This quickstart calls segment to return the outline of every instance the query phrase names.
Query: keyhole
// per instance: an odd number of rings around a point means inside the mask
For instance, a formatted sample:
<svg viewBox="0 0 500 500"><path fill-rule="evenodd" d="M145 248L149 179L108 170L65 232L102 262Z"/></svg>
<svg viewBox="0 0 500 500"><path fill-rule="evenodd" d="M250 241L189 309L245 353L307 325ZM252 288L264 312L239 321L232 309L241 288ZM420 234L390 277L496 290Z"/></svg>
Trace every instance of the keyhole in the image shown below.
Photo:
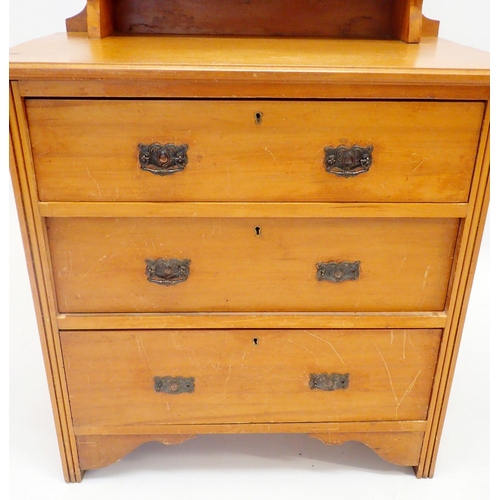
<svg viewBox="0 0 500 500"><path fill-rule="evenodd" d="M259 339L257 338L253 338L253 342L255 346L256 345L257 346L259 342Z"/></svg>
<svg viewBox="0 0 500 500"><path fill-rule="evenodd" d="M256 112L254 116L255 116L255 123L258 125L260 125L262 122L263 113L261 112Z"/></svg>
<svg viewBox="0 0 500 500"><path fill-rule="evenodd" d="M257 226L254 228L255 236L260 236L261 234L261 227L259 226Z"/></svg>

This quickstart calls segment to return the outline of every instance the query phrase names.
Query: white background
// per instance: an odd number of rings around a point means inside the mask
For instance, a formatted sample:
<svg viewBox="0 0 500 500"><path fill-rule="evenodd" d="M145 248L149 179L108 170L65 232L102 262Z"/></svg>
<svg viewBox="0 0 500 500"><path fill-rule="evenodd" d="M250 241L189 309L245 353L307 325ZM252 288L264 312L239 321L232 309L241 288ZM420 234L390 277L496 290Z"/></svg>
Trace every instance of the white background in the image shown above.
<svg viewBox="0 0 500 500"><path fill-rule="evenodd" d="M143 446L113 466L87 473L82 484L68 485L63 481L58 450L26 268L12 194L7 192L10 181L5 176L5 199L9 198L9 294L9 340L10 414L10 498L14 500L105 499L116 497L125 500L138 498L203 499L334 499L426 499L481 500L489 498L490 466L489 402L490 298L490 243L488 222L480 256L445 426L434 480L416 480L411 469L391 465L378 458L371 450L358 443L349 443L338 447L324 445L318 441L299 435L210 436L198 437L181 445L168 447L153 443ZM489 51L490 38L489 0L424 0L425 16L441 20L440 37ZM9 46L56 32L65 31L65 19L81 11L85 0L10 0Z"/></svg>

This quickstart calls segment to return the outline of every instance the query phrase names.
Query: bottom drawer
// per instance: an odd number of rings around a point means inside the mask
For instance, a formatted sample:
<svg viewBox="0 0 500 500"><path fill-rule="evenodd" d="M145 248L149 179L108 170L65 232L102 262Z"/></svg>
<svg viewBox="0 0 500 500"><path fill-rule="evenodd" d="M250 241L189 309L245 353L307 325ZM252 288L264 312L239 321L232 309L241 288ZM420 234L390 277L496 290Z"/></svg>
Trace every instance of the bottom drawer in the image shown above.
<svg viewBox="0 0 500 500"><path fill-rule="evenodd" d="M61 332L61 339L73 421L76 426L155 424L353 421L399 420L420 420L426 417L442 330L421 330L277 330L125 331Z"/></svg>

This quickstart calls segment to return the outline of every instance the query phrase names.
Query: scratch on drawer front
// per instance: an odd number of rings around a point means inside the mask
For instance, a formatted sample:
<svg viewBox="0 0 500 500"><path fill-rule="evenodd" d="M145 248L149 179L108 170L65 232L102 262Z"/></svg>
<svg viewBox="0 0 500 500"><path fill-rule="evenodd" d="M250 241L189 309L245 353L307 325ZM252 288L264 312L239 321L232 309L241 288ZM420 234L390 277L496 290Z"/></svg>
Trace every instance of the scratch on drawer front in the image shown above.
<svg viewBox="0 0 500 500"><path fill-rule="evenodd" d="M211 234L208 236L212 236L216 235L216 236L221 234L221 227L214 223L213 225Z"/></svg>
<svg viewBox="0 0 500 500"><path fill-rule="evenodd" d="M425 287L429 272L431 266L427 266L424 276L424 278L422 288L426 288Z"/></svg>
<svg viewBox="0 0 500 500"><path fill-rule="evenodd" d="M153 240L145 240L145 244L148 252L150 252L150 251L149 247L151 243L151 245L153 249L153 253L157 254L156 253L156 248L155 244Z"/></svg>
<svg viewBox="0 0 500 500"><path fill-rule="evenodd" d="M412 169L410 173L414 172L415 171L419 168L420 168L421 165L427 161L427 158L423 158L418 164L415 168Z"/></svg>
<svg viewBox="0 0 500 500"><path fill-rule="evenodd" d="M225 396L227 387L231 374L232 368L232 364L230 364L229 367L228 374L224 385L224 389L223 393Z"/></svg>
<svg viewBox="0 0 500 500"><path fill-rule="evenodd" d="M407 253L405 252L402 262L399 268L399 271L401 271L401 270L405 264L407 256Z"/></svg>
<svg viewBox="0 0 500 500"><path fill-rule="evenodd" d="M135 248L136 249L138 254L142 257L144 253L144 251L139 248L137 244L134 240L132 240L132 244ZM123 246L127 246L129 245L128 243L124 243Z"/></svg>
<svg viewBox="0 0 500 500"><path fill-rule="evenodd" d="M416 381L422 370L423 369L420 369L413 380L408 387L402 397L399 401L397 405L396 412L396 419L398 415L398 410L405 397L410 393L414 386Z"/></svg>
<svg viewBox="0 0 500 500"><path fill-rule="evenodd" d="M105 255L101 257L98 261L99 262L100 262L105 259L111 259L117 254L113 254L109 256Z"/></svg>
<svg viewBox="0 0 500 500"><path fill-rule="evenodd" d="M66 251L67 258L69 262L66 262L66 264L64 268L60 271L59 271L58 275L60 276L61 272L64 271L69 275L73 274L72 273L72 252L70 251Z"/></svg>
<svg viewBox="0 0 500 500"><path fill-rule="evenodd" d="M196 359L195 353L194 350L190 349L188 350L193 353L193 357L187 356L186 356L189 361L193 364L200 368L202 368L202 367L198 362Z"/></svg>
<svg viewBox="0 0 500 500"><path fill-rule="evenodd" d="M307 333L317 339L324 342L329 345L334 352L343 364L346 365L346 364L335 348L331 343L320 337L308 331L305 333Z"/></svg>
<svg viewBox="0 0 500 500"><path fill-rule="evenodd" d="M406 340L407 334L406 330L403 334L403 351L401 360L405 359L405 354Z"/></svg>
<svg viewBox="0 0 500 500"><path fill-rule="evenodd" d="M396 402L396 420L398 417L398 412L401 405L406 396L410 393L414 386L418 377L423 369L420 369L412 381L409 385L400 400L396 395L392 378L389 368L385 359L381 352L376 344L373 344L380 356L383 362L388 375L389 380L393 396Z"/></svg>
<svg viewBox="0 0 500 500"><path fill-rule="evenodd" d="M376 344L373 344L376 349L378 352L383 362L388 375L391 388L394 398L397 405L399 403L398 399L396 395L390 371L384 357Z"/></svg>
<svg viewBox="0 0 500 500"><path fill-rule="evenodd" d="M411 333L408 333L408 341L411 346L415 349L416 348L414 344L412 343L411 338Z"/></svg>
<svg viewBox="0 0 500 500"><path fill-rule="evenodd" d="M273 158L276 164L276 165L280 165L279 164L274 154L273 154L267 147L263 149L270 154Z"/></svg>
<svg viewBox="0 0 500 500"><path fill-rule="evenodd" d="M181 350L181 348L180 343L179 345L175 338L175 334L172 332L171 334L172 340L176 348L176 349Z"/></svg>
<svg viewBox="0 0 500 500"><path fill-rule="evenodd" d="M98 199L101 199L102 197L101 190L99 185L95 179L94 179L90 173L88 166L87 168L87 173L88 175L92 180L95 184L97 188L98 192Z"/></svg>
<svg viewBox="0 0 500 500"><path fill-rule="evenodd" d="M212 229L210 233L208 234L203 234L202 237L204 243L206 238L210 238L214 236L218 236L222 234L221 226L218 225L214 222L212 226Z"/></svg>
<svg viewBox="0 0 500 500"><path fill-rule="evenodd" d="M275 367L276 366L273 366L269 367L270 368L260 370L260 373L264 375L268 373L274 369Z"/></svg>
<svg viewBox="0 0 500 500"><path fill-rule="evenodd" d="M303 346L289 339L284 339L288 342L298 346L300 348L305 350L311 354L318 360L318 358L316 354L310 350Z"/></svg>
<svg viewBox="0 0 500 500"><path fill-rule="evenodd" d="M144 359L145 359L149 369L152 374L153 372L153 371L151 367L150 361L148 357L141 338L140 337L136 337L136 342L139 352Z"/></svg>

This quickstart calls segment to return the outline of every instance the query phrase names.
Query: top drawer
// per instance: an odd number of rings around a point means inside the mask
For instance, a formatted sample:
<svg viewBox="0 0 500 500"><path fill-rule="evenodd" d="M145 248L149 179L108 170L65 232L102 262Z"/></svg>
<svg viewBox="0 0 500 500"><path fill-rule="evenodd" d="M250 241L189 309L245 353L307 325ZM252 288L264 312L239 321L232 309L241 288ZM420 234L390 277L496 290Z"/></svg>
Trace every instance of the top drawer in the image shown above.
<svg viewBox="0 0 500 500"><path fill-rule="evenodd" d="M482 102L280 101L196 100L59 100L34 99L26 101L39 197L43 201L258 201L462 202L467 201L484 107ZM181 158L184 168L169 175L157 175L141 168L139 143L147 146L155 143L187 146L187 163ZM347 157L336 168L342 175L326 172L325 148L348 147ZM372 149L371 160L363 161L360 168L354 167L357 160L351 149L354 145ZM169 152L165 151L158 159L161 173L169 170Z"/></svg>

